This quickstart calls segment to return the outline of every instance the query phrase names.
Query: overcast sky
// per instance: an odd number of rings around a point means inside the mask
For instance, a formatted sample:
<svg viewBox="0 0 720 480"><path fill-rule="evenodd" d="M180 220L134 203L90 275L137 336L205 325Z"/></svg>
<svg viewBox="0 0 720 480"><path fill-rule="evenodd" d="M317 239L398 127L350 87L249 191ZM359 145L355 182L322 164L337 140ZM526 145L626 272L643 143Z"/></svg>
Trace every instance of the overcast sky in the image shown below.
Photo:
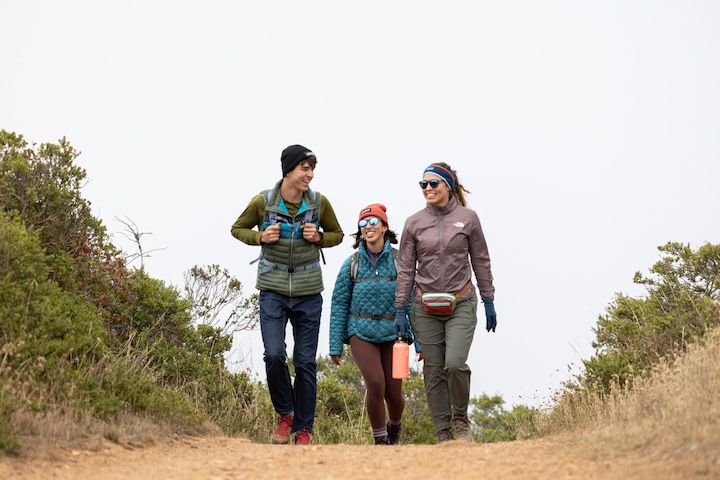
<svg viewBox="0 0 720 480"><path fill-rule="evenodd" d="M483 311L470 356L473 396L501 394L508 404L541 404L592 355L593 326L617 293L642 294L631 281L636 270L645 273L660 258L657 247L671 240L698 246L720 241L718 178L720 171L720 2L711 0L535 1L264 1L129 1L125 2L0 0L0 43L4 48L0 70L0 128L22 134L30 143L56 142L64 136L82 153L77 162L89 175L83 192L120 247L134 251L116 217L131 219L144 232L143 249L160 249L144 262L150 274L180 288L183 272L195 265L220 264L245 284L247 294L254 292L256 247L248 247L231 237L229 228L252 196L281 178L280 151L295 142L314 150L319 160L312 188L328 196L347 234L354 233L358 211L370 202L387 204L390 227L400 234L405 218L425 205L417 184L427 163L448 161L471 192L468 205L478 211L489 245L496 285L497 333L485 333ZM328 353L328 323L332 287L343 260L352 252L349 236L341 245L324 251L325 304L319 354ZM265 378L259 334L243 336L241 349L253 352L243 365Z"/></svg>

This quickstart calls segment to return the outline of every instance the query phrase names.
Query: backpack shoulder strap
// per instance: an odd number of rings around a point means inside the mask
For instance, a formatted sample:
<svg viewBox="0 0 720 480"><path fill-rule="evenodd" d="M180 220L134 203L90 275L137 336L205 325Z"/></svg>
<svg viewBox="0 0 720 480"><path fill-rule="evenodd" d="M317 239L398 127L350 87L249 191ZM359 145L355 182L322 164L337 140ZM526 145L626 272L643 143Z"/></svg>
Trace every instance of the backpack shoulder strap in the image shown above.
<svg viewBox="0 0 720 480"><path fill-rule="evenodd" d="M350 267L350 278L353 284L356 282L358 271L359 255L359 251L354 251L351 256Z"/></svg>
<svg viewBox="0 0 720 480"><path fill-rule="evenodd" d="M268 212L266 208L264 215L266 221L271 225L276 223L276 219L277 215L276 212ZM261 194L265 201L265 209L267 206L270 202L270 200L274 192L274 188L272 189L268 189L261 192Z"/></svg>
<svg viewBox="0 0 720 480"><path fill-rule="evenodd" d="M352 283L356 283L357 279L359 259L359 252L355 251L351 256L350 271L350 278ZM395 279L397 275L397 265L398 251L395 247L391 249L392 252L395 271Z"/></svg>

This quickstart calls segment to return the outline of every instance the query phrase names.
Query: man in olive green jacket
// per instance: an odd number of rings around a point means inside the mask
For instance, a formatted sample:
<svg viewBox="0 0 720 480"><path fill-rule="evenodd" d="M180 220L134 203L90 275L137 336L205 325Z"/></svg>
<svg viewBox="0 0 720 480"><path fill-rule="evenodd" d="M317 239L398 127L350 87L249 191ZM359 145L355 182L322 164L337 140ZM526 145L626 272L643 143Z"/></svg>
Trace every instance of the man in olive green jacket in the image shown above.
<svg viewBox="0 0 720 480"><path fill-rule="evenodd" d="M260 322L268 387L274 407L279 416L278 426L272 438L272 444L288 444L293 432L297 444L309 444L314 422L317 393L316 359L323 299L321 293L324 289L320 264L322 247L331 247L342 243L343 233L330 202L319 193L310 190L309 185L313 178L317 159L313 152L300 145L291 145L283 151L281 158L283 178L271 189L254 196L244 211L231 227L231 234L246 245L261 245L256 286L259 291ZM295 370L295 381L293 385L287 363L285 336L288 319L293 326L294 341L293 362Z"/></svg>

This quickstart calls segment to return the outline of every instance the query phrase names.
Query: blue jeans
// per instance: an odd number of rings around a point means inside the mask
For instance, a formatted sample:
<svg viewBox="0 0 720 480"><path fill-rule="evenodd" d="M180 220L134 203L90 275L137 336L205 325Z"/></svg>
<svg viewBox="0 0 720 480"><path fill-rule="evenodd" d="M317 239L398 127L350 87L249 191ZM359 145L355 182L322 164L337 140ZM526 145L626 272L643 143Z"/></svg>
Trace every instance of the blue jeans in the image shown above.
<svg viewBox="0 0 720 480"><path fill-rule="evenodd" d="M293 414L294 418L292 432L304 430L312 432L315 414L317 393L316 360L323 300L321 294L291 297L268 291L261 291L259 295L260 325L264 348L264 359L269 392L275 411L281 415ZM294 341L294 347L292 359L295 372L295 381L293 386L287 361L286 344L286 328L288 319L292 325Z"/></svg>

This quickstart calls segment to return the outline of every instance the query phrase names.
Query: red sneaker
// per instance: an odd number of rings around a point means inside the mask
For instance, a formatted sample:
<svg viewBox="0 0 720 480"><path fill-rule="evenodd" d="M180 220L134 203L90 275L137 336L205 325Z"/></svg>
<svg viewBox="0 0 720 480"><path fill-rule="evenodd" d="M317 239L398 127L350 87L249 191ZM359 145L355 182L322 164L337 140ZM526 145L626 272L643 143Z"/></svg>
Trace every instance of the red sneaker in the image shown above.
<svg viewBox="0 0 720 480"><path fill-rule="evenodd" d="M295 444L300 445L310 445L310 433L308 430L304 429L302 430L297 432L295 438Z"/></svg>
<svg viewBox="0 0 720 480"><path fill-rule="evenodd" d="M290 440L290 434L292 426L293 420L293 416L279 416L278 423L278 427L273 435L271 440L272 444L288 444Z"/></svg>

